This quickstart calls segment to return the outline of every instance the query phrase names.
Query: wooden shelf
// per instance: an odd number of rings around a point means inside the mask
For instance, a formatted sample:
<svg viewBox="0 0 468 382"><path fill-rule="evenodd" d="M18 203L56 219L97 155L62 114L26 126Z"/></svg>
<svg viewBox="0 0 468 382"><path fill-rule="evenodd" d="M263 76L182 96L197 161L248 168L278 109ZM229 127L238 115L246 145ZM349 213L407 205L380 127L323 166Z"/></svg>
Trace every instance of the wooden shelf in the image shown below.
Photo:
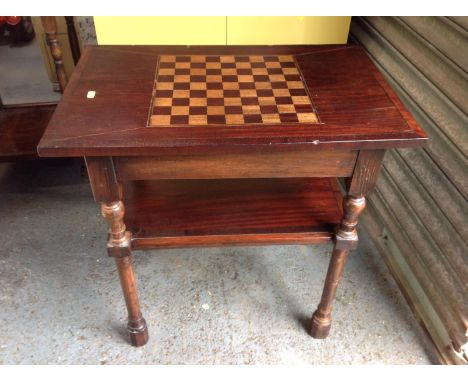
<svg viewBox="0 0 468 382"><path fill-rule="evenodd" d="M165 247L272 244L326 243L332 240L334 229L342 217L342 197L335 178L290 178L284 179L177 180L135 181L126 182L124 191L125 205L125 223L133 235L131 246L135 249Z"/></svg>

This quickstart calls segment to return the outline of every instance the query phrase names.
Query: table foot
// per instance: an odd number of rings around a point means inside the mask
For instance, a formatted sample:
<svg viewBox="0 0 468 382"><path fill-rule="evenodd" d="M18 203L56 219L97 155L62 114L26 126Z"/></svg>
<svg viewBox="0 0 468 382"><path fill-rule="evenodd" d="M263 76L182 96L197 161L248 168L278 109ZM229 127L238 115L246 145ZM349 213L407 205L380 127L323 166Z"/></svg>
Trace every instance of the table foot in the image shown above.
<svg viewBox="0 0 468 382"><path fill-rule="evenodd" d="M311 336L317 339L325 339L329 334L331 326L331 317L323 317L317 310L312 317L311 328L310 332Z"/></svg>
<svg viewBox="0 0 468 382"><path fill-rule="evenodd" d="M320 303L312 318L311 327L311 334L314 338L323 339L329 335L331 324L331 316L333 303L339 283L343 275L344 269L350 250L356 246L358 238L357 237L356 227L359 215L363 210L365 206L365 198L348 196L344 201L344 215L335 238L335 246L330 261Z"/></svg>
<svg viewBox="0 0 468 382"><path fill-rule="evenodd" d="M129 341L133 346L138 347L145 345L148 341L149 337L148 330L145 319L141 317L141 319L134 321L129 320L127 327L127 330Z"/></svg>
<svg viewBox="0 0 468 382"><path fill-rule="evenodd" d="M138 291L133 266L133 257L131 253L131 236L130 232L126 231L126 227L123 221L125 210L123 203L120 201L102 204L102 215L109 221L109 239L107 245L108 255L115 258L115 260L128 312L128 318L127 331L130 343L134 346L142 346L146 344L148 340L148 331L146 322L142 315L138 295Z"/></svg>

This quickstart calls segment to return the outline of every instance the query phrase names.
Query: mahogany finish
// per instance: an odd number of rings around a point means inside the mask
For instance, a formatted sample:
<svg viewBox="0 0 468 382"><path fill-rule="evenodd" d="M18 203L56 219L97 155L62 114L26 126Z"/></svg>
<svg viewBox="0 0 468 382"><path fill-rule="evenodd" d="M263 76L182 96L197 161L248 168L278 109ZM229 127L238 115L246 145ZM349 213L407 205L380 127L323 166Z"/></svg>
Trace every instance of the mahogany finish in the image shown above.
<svg viewBox="0 0 468 382"><path fill-rule="evenodd" d="M0 97L0 161L8 160L27 159L33 159L37 158L37 147L40 140L56 107L56 103L47 103L41 102L29 104L22 104L3 106ZM67 81L62 61L62 54L57 37L57 29L55 17L42 17L41 19L56 66L56 72L62 91L66 87ZM78 40L74 26L73 17L66 16L69 39L75 64L77 63L80 54Z"/></svg>
<svg viewBox="0 0 468 382"><path fill-rule="evenodd" d="M127 256L115 258L116 263L128 313L127 333L131 344L138 347L146 344L149 338L147 326L146 322L141 313L136 283L133 268L133 259L131 255Z"/></svg>
<svg viewBox="0 0 468 382"><path fill-rule="evenodd" d="M88 47L84 52L68 85L67 95L60 103L38 148L41 156L130 156L217 152L225 153L232 150L255 150L262 146L274 147L279 150L296 146L307 147L311 150L324 149L365 149L420 146L428 139L413 119L406 113L402 115L402 106L394 102L395 94L377 73L375 67L361 47L350 45L340 46L288 46L278 47L220 46L198 47L166 46L104 46ZM147 123L152 94L156 64L159 54L294 54L322 123L312 127L275 125L217 126L148 128ZM95 98L90 99L85 96L91 90L96 91Z"/></svg>
<svg viewBox="0 0 468 382"><path fill-rule="evenodd" d="M113 159L109 157L85 157L85 161L88 171L91 187L95 201L108 203L122 200L122 187L117 179Z"/></svg>
<svg viewBox="0 0 468 382"><path fill-rule="evenodd" d="M332 241L334 228L340 221L343 213L341 208L342 200L341 193L334 178L311 178L290 179L286 182L282 179L183 180L151 181L140 181L128 182L124 190L124 202L126 206L126 223L132 233L132 249L159 247L202 246L210 245L299 244L325 243Z"/></svg>
<svg viewBox="0 0 468 382"><path fill-rule="evenodd" d="M3 161L21 158L27 159L32 158L37 158L37 146L55 109L55 105L26 105L18 107L6 107L2 108L0 104L0 161Z"/></svg>
<svg viewBox="0 0 468 382"><path fill-rule="evenodd" d="M314 338L323 339L329 335L331 324L331 318L332 304L334 300L339 282L343 275L345 265L349 254L349 250L335 248L333 251L325 281L325 285L320 303L317 309L312 316L311 330L311 334Z"/></svg>
<svg viewBox="0 0 468 382"><path fill-rule="evenodd" d="M289 150L279 153L270 149L257 150L251 153L241 153L170 156L115 157L114 160L117 176L121 181L131 180L158 179L185 179L189 178L204 179L231 178L259 178L312 177L350 177L353 173L358 151L327 151L326 153L319 151L312 151L300 148L295 150Z"/></svg>
<svg viewBox="0 0 468 382"><path fill-rule="evenodd" d="M62 50L59 42L57 36L57 26L55 16L41 16L42 23L51 54L54 60L58 82L62 93L65 89L67 85L68 80L65 71L62 59Z"/></svg>
<svg viewBox="0 0 468 382"><path fill-rule="evenodd" d="M139 347L148 340L147 327L140 310L132 263L131 249L192 246L258 244L302 244L335 242L320 303L312 318L310 332L316 338L325 338L330 331L332 305L349 252L356 247L358 239L356 225L365 205L365 198L375 185L386 148L421 146L428 139L361 48L350 46L219 47L177 47L165 46L141 47L111 46L90 47L85 51L38 148L41 156L85 156L94 199L102 204L102 213L109 223L108 255L115 257L129 316L128 331L132 344ZM319 119L313 123L288 123L270 115L261 114L262 123L251 123L243 116L244 124L215 123L213 118L205 125L195 125L202 120L185 115L179 120L179 113L191 113L190 108L172 109L173 104L206 102L192 99L191 92L176 93L163 88L184 87L199 89L203 69L192 55L237 56L223 59L243 62L248 55L251 63L263 56L263 62L270 62L275 55L291 55L303 81L300 85L289 73L283 74L288 86L304 86L310 98L295 101L309 102ZM183 57L180 62L193 62L197 65L182 64L171 78L171 71L155 74L159 55ZM276 77L254 77L250 88L273 86ZM337 184L336 177L345 178L347 195L343 198ZM238 71L239 83L252 80L242 71ZM220 105L235 93L227 93L217 101ZM259 101L269 92L256 92ZM245 113L258 112L258 108L245 108ZM262 100L281 104L286 99ZM162 80L162 93L158 94L158 80ZM95 97L87 98L88 91L95 91ZM153 109L154 105L163 105L166 109ZM274 111L272 107L263 109L267 114ZM241 104L247 102L239 91ZM219 113L221 107L208 112Z"/></svg>

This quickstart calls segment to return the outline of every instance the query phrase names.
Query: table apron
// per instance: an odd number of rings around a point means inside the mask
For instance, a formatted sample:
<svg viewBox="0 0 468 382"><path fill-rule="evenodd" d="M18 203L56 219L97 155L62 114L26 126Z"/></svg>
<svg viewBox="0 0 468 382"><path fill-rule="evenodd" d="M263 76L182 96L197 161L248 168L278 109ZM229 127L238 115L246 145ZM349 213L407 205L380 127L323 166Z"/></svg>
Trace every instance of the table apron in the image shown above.
<svg viewBox="0 0 468 382"><path fill-rule="evenodd" d="M205 179L228 178L274 178L297 177L351 177L357 159L358 151L348 150L312 151L308 150L298 150L287 152L273 152L269 153L261 152L247 153L164 156L124 157L112 157L118 181L162 179Z"/></svg>

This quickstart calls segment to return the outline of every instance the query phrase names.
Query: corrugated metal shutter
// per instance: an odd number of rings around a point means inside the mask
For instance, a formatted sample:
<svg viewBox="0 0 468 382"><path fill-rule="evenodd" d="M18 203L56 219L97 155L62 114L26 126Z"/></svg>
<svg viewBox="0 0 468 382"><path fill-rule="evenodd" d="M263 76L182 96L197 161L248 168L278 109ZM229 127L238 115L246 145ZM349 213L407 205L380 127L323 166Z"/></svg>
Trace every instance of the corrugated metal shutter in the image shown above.
<svg viewBox="0 0 468 382"><path fill-rule="evenodd" d="M375 193L370 198L363 221L378 245L410 304L433 340L446 363L466 363L468 354L468 179L468 17L353 17L350 38L363 46L394 88L406 106L432 139L426 149L394 150L387 153Z"/></svg>

